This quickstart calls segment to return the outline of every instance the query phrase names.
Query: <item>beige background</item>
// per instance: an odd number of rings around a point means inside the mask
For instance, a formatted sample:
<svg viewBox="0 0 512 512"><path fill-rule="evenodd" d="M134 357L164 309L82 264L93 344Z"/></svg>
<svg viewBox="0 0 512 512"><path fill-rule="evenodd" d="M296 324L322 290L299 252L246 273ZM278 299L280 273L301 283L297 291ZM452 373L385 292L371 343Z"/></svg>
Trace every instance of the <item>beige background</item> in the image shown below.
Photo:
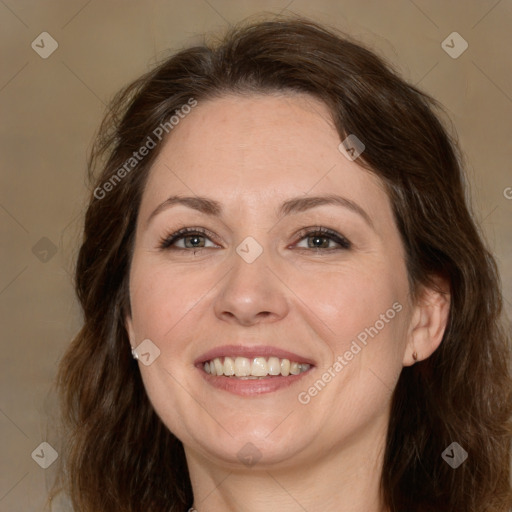
<svg viewBox="0 0 512 512"><path fill-rule="evenodd" d="M291 12L306 15L349 32L391 60L406 78L437 97L447 108L467 156L475 212L498 259L503 279L508 315L512 313L512 245L511 228L512 196L511 150L509 140L512 133L512 73L510 51L512 44L512 2L508 0L452 1L396 0L383 2L363 0L272 0L260 1L200 0L180 1L76 0L70 1L0 0L2 63L0 72L1 152L0 213L0 310L2 344L0 382L0 512L43 510L46 482L56 464L43 471L30 456L42 441L52 442L52 434L46 434L46 422L54 413L53 397L49 393L57 362L81 323L70 278L77 249L85 195L85 156L104 111L105 104L119 88L149 68L167 52L197 41L200 33L220 30L252 14L264 12ZM46 59L41 58L30 45L45 30L58 42L58 49ZM470 44L467 50L455 60L440 45L455 30Z"/></svg>

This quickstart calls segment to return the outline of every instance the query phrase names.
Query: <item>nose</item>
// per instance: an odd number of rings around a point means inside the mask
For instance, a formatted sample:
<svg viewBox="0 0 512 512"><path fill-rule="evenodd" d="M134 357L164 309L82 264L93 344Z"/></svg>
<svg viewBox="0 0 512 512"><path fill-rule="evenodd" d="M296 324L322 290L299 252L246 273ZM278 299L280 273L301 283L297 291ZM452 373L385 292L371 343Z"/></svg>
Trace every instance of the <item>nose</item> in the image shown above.
<svg viewBox="0 0 512 512"><path fill-rule="evenodd" d="M221 320L245 326L278 321L287 315L289 308L289 290L279 274L270 265L270 259L264 251L255 261L248 263L235 252L233 256L233 265L219 289L215 300L214 309L216 316Z"/></svg>

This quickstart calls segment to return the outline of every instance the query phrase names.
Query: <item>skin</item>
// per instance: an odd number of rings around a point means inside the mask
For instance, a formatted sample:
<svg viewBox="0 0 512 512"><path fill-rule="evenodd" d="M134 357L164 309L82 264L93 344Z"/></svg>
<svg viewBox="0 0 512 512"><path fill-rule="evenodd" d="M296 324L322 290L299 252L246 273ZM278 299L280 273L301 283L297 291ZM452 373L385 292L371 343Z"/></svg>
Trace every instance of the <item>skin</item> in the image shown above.
<svg viewBox="0 0 512 512"><path fill-rule="evenodd" d="M420 360L429 357L442 340L450 301L432 290L422 289L413 301L408 284L403 248L386 191L378 178L345 157L338 148L341 141L325 105L309 95L289 93L239 96L231 95L199 103L172 132L152 167L140 207L130 278L131 316L125 318L132 348L149 338L161 352L151 365L138 364L148 396L165 425L184 443L197 511L328 511L373 512L385 510L380 499L379 488L392 391L404 365L414 364L413 351ZM245 398L213 387L202 378L193 361L216 346L235 344L270 345L311 358L316 366L296 384L275 392ZM397 302L403 309L381 329L325 387L306 404L298 402L298 394L308 390L350 347L358 334L374 324ZM336 193L352 201L367 213L370 223L349 208L327 205L279 217L276 210L285 199ZM221 217L210 216L180 204L160 211L148 221L153 211L172 194L205 196L220 202L224 211ZM205 228L214 234L194 241L200 249L159 249L159 241L183 227ZM336 250L310 248L313 237L296 236L302 228L327 226L351 241L349 250L323 237L319 244ZM264 251L249 264L235 250L247 236L253 237ZM236 455L249 442L260 458L252 467L242 463ZM182 248L195 236L175 243Z"/></svg>

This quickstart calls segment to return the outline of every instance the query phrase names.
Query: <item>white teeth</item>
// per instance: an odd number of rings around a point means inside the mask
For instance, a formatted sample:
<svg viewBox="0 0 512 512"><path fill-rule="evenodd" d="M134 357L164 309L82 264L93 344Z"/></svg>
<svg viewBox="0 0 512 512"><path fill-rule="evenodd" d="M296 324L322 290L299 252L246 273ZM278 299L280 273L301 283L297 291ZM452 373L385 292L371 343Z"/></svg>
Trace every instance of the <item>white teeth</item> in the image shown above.
<svg viewBox="0 0 512 512"><path fill-rule="evenodd" d="M279 358L275 357L270 357L267 364L268 368L268 373L271 375L279 375L281 372L281 366Z"/></svg>
<svg viewBox="0 0 512 512"><path fill-rule="evenodd" d="M254 359L251 368L251 375L254 376L260 377L268 375L267 363L264 357L258 357Z"/></svg>
<svg viewBox="0 0 512 512"><path fill-rule="evenodd" d="M290 361L287 359L282 359L281 362L280 367L281 365L281 375L286 376L288 376L290 372Z"/></svg>
<svg viewBox="0 0 512 512"><path fill-rule="evenodd" d="M215 358L214 361L213 361L216 374L217 375L222 375L223 373L223 365L220 360L219 358Z"/></svg>
<svg viewBox="0 0 512 512"><path fill-rule="evenodd" d="M269 376L283 376L296 375L310 369L311 365L306 363L300 363L273 356L267 359L263 357L256 357L251 360L249 358L241 357L232 358L230 357L218 358L212 360L204 363L203 367L205 372L211 375L234 377L245 379L254 379L263 378Z"/></svg>
<svg viewBox="0 0 512 512"><path fill-rule="evenodd" d="M229 376L233 376L235 373L235 368L233 359L229 357L225 357L224 361L223 370L224 375Z"/></svg>
<svg viewBox="0 0 512 512"><path fill-rule="evenodd" d="M251 364L249 359L248 358L240 357L236 357L235 360L234 364L235 368L235 376L240 377L245 377L250 375L251 373Z"/></svg>

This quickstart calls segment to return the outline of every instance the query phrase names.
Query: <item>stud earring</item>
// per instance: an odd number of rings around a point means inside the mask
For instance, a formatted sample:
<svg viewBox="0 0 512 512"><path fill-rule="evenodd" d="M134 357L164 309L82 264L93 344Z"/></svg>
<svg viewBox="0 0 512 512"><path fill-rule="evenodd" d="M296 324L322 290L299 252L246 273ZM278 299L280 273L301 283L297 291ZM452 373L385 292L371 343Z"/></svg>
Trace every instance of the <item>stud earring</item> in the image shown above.
<svg viewBox="0 0 512 512"><path fill-rule="evenodd" d="M139 357L135 349L135 348L132 347L131 349L132 357L135 359L139 359Z"/></svg>

